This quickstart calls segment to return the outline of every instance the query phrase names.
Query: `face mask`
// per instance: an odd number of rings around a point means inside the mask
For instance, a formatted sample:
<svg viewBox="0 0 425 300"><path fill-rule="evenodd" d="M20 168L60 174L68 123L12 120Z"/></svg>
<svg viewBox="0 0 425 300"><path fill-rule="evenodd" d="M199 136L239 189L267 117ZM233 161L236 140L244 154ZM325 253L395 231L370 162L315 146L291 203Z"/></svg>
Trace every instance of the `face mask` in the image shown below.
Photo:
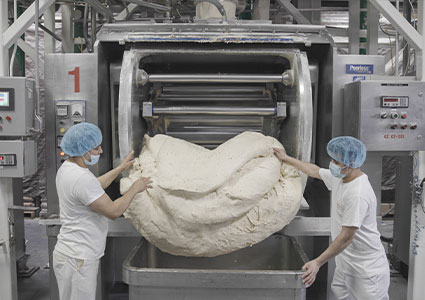
<svg viewBox="0 0 425 300"><path fill-rule="evenodd" d="M329 169L332 175L338 178L343 178L348 174L341 174L341 170L347 167L340 167L334 163L332 162L330 162L329 167Z"/></svg>
<svg viewBox="0 0 425 300"><path fill-rule="evenodd" d="M92 155L89 153L91 160L91 161L86 160L83 156L83 159L85 164L88 165L94 165L98 163L100 156L101 155Z"/></svg>

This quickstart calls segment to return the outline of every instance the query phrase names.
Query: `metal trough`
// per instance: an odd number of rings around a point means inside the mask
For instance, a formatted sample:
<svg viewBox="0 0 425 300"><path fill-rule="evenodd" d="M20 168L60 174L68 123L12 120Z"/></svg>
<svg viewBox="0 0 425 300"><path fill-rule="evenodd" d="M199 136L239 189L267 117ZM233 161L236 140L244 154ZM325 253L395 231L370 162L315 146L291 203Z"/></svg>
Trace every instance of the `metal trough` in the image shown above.
<svg viewBox="0 0 425 300"><path fill-rule="evenodd" d="M154 247L144 239L133 249L123 264L123 281L129 285L129 300L142 299L180 300L201 299L205 300L214 299L226 300L275 299L305 299L306 291L301 279L301 267L307 260L305 253L294 238L278 235L272 235L261 243L232 253L212 258L202 258L175 256L165 253Z"/></svg>

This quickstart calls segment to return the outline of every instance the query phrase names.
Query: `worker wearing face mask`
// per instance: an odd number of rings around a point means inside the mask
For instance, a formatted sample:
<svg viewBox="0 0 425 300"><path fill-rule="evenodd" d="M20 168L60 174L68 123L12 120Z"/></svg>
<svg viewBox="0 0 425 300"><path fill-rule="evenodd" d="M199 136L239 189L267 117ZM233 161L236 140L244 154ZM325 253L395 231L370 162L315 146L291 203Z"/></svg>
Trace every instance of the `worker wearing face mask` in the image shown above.
<svg viewBox="0 0 425 300"><path fill-rule="evenodd" d="M281 149L274 149L276 156L283 161L297 168L307 175L318 179L322 179L332 195L331 224L331 234L333 242L329 246L320 256L306 263L302 268L305 272L302 276L304 283L309 287L314 281L321 266L335 256L336 267L332 283L330 299L373 300L389 299L388 290L390 281L389 266L384 249L380 240L380 234L377 229L376 212L377 201L373 190L366 174L359 169L366 159L366 147L360 140L347 136L333 138L327 145L327 153L332 158L328 169L323 169L313 164L301 161L289 156Z"/></svg>
<svg viewBox="0 0 425 300"><path fill-rule="evenodd" d="M142 178L134 183L125 195L113 201L109 197L104 191L120 173L128 169L132 164L133 152L128 155L118 167L97 178L86 166L97 164L103 151L101 146L102 136L100 129L95 125L88 123L81 123L71 127L63 136L60 146L69 157L58 170L56 178L56 186L59 200L61 227L53 254L53 267L58 284L60 300L94 300L96 295L96 288L99 259L103 257L108 229L108 218L113 219L120 217L129 206L135 195L151 187L151 180L147 178Z"/></svg>

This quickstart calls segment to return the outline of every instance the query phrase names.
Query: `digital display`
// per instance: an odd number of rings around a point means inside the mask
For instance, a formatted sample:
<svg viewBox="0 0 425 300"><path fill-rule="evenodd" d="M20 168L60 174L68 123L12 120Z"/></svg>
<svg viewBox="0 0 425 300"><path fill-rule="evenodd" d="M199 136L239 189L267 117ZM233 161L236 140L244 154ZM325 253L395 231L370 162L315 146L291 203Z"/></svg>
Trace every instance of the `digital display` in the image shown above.
<svg viewBox="0 0 425 300"><path fill-rule="evenodd" d="M0 166L15 166L16 164L16 154L0 154Z"/></svg>
<svg viewBox="0 0 425 300"><path fill-rule="evenodd" d="M409 107L409 97L407 96L382 96L381 99L381 107L400 108L405 108Z"/></svg>
<svg viewBox="0 0 425 300"><path fill-rule="evenodd" d="M4 91L0 91L0 107L8 107L10 106L9 99L9 92Z"/></svg>

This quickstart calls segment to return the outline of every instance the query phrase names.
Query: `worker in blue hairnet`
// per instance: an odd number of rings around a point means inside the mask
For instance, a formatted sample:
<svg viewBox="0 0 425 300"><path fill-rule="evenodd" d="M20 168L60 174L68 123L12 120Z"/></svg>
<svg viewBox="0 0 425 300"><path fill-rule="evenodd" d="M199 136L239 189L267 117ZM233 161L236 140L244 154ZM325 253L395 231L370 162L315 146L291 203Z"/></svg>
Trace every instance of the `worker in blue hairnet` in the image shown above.
<svg viewBox="0 0 425 300"><path fill-rule="evenodd" d="M96 288L99 260L104 254L108 225L108 218L113 219L120 217L129 206L136 194L141 192L151 187L151 178L142 178L134 183L125 195L113 201L109 197L104 191L120 173L128 169L132 164L133 152L128 155L118 167L97 178L88 168L89 165L95 165L103 151L101 146L102 136L100 129L95 125L88 123L81 123L71 127L63 136L60 146L69 157L58 170L56 178L56 186L59 200L61 227L53 254L53 268L57 280L60 300L94 300L96 296Z"/></svg>
<svg viewBox="0 0 425 300"><path fill-rule="evenodd" d="M320 267L326 263L335 256L336 266L331 288L331 299L350 299L365 300L369 299L378 300L389 299L388 292L390 281L389 266L377 227L376 215L377 207L376 197L367 176L360 168L366 158L366 146L359 140L349 136L342 136L332 139L327 146L327 152L332 159L327 170L310 163L301 161L289 156L281 149L274 148L275 155L281 160L295 167L309 176L323 180L326 186L331 192L331 230L332 242L326 250L318 257L306 263L303 267L304 272L302 276L304 285L310 286L315 280Z"/></svg>

